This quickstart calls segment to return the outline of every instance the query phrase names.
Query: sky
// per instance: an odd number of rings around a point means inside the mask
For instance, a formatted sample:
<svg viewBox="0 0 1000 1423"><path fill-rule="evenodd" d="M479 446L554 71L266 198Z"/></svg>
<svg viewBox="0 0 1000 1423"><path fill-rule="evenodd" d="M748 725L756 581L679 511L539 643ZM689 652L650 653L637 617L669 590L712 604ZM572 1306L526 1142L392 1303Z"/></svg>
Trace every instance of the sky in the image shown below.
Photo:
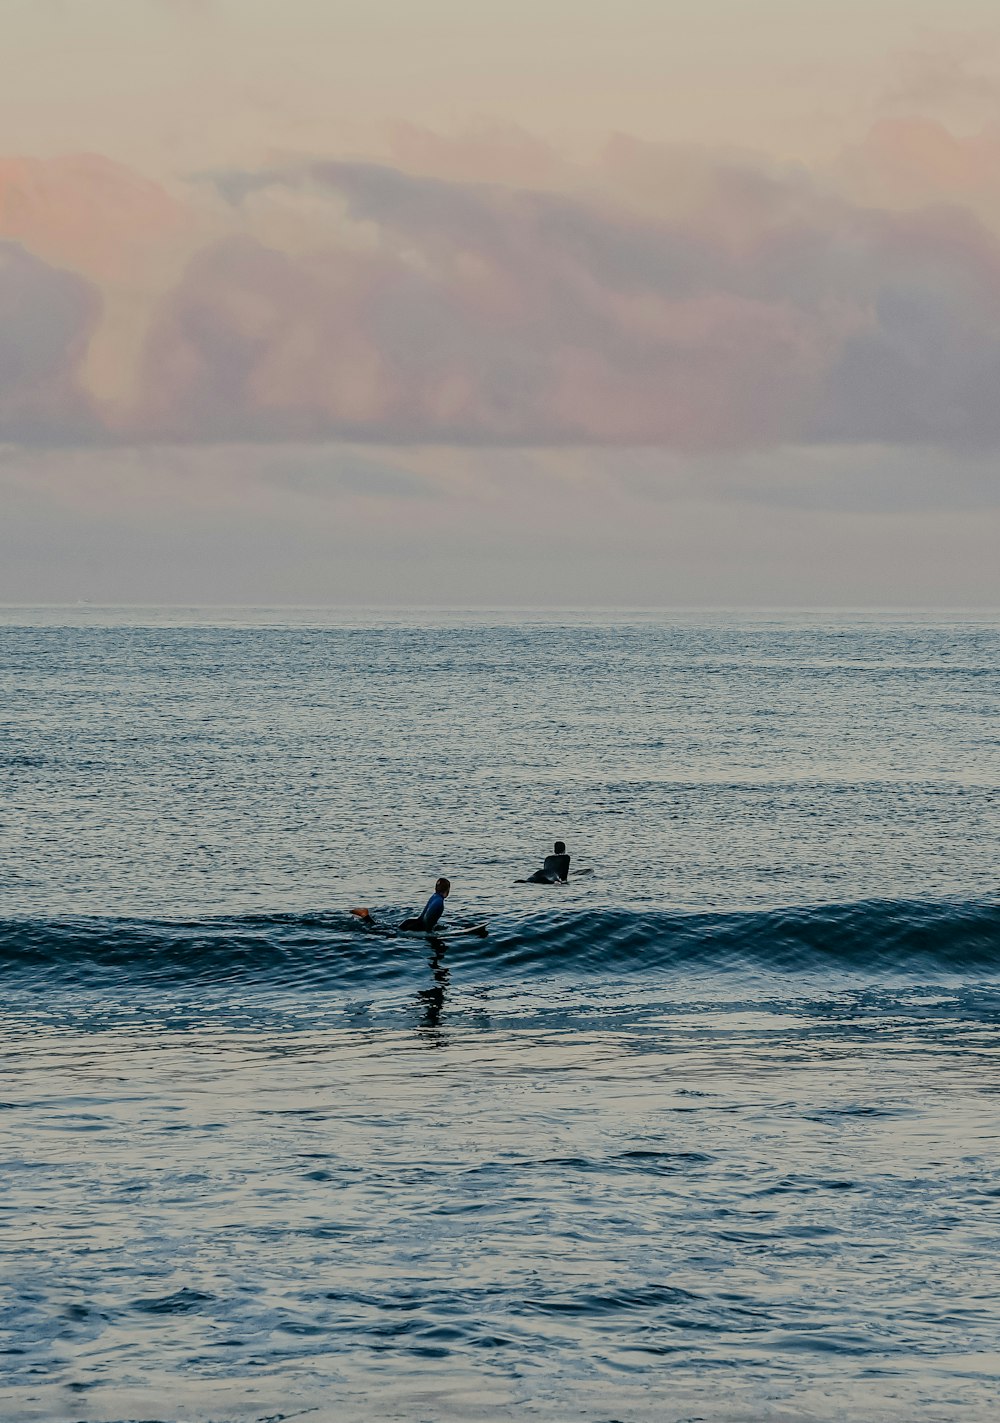
<svg viewBox="0 0 1000 1423"><path fill-rule="evenodd" d="M424 0L0 0L0 602L400 604L994 606L1000 601L1000 32L993 0L574 0Z"/></svg>

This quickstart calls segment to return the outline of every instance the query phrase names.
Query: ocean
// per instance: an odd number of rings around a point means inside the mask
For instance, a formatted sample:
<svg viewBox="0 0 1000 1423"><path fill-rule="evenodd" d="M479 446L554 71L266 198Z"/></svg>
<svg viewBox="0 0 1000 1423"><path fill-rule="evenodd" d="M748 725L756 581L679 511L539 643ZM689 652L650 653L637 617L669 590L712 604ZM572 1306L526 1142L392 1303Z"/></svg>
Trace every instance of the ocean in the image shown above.
<svg viewBox="0 0 1000 1423"><path fill-rule="evenodd" d="M1000 1367L1000 617L982 613L425 611L76 608L0 609L0 1416L8 1423L273 1423L290 1419L686 1421L993 1419ZM373 934L349 910L364 905L387 928L420 909L442 873L453 882L442 929L487 921L486 939ZM521 884L561 838L578 873L563 886Z"/></svg>

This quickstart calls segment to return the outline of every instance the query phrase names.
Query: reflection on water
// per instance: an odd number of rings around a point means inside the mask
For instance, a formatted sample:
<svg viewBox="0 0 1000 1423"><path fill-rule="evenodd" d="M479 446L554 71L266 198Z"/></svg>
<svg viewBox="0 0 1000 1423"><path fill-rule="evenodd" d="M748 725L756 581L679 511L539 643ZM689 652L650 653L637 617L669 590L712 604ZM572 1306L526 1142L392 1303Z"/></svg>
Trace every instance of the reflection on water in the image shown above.
<svg viewBox="0 0 1000 1423"><path fill-rule="evenodd" d="M423 1010L420 1026L424 1040L428 1046L441 1047L446 1045L446 1039L439 1029L445 1002L446 992L450 979L449 971L444 962L445 944L441 939L431 939L432 951L429 962L434 982L432 987L421 990L416 996Z"/></svg>

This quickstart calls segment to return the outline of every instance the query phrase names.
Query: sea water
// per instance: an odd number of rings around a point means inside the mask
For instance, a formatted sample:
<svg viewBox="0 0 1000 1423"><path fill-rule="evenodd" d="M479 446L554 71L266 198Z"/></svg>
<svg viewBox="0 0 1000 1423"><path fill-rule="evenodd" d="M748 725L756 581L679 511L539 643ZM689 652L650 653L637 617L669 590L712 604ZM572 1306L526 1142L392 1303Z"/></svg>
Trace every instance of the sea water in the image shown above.
<svg viewBox="0 0 1000 1423"><path fill-rule="evenodd" d="M0 614L0 1415L6 1420L551 1419L843 1420L993 1418L1000 1372L1000 620L985 615L115 610L9 609ZM454 885L443 925L489 921L488 939L381 937L348 913L363 904L387 927L419 909L441 873ZM585 874L560 887L520 884L559 837Z"/></svg>

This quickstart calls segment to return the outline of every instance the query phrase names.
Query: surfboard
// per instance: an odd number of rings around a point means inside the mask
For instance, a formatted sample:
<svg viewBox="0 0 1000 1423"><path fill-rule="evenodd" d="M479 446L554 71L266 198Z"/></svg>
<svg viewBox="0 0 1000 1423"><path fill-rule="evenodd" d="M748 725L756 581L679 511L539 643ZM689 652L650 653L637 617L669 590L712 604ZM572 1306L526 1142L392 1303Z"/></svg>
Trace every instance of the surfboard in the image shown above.
<svg viewBox="0 0 1000 1423"><path fill-rule="evenodd" d="M470 936L483 938L488 936L488 927L486 923L476 925L456 927L444 930L420 931L400 931L404 932L411 932L420 937L446 939Z"/></svg>
<svg viewBox="0 0 1000 1423"><path fill-rule="evenodd" d="M514 884L525 884L529 883L551 885L566 883L557 878L549 879L536 879L533 877L528 877L515 880ZM590 877L594 875L594 870L589 867L580 869L569 871L569 878L580 877Z"/></svg>

